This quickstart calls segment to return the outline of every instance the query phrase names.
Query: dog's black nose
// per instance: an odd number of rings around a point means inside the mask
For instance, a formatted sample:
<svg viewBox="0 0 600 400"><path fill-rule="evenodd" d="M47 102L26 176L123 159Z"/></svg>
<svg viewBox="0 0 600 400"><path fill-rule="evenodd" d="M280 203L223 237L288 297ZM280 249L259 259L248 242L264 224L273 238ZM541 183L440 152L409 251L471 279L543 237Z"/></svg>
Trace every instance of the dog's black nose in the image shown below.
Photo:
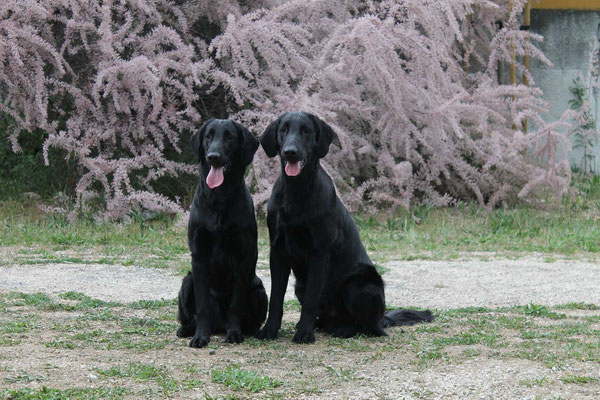
<svg viewBox="0 0 600 400"><path fill-rule="evenodd" d="M221 154L217 152L209 152L206 157L208 161L212 163L215 162L219 162L221 159Z"/></svg>
<svg viewBox="0 0 600 400"><path fill-rule="evenodd" d="M288 145L283 148L283 153L288 157L296 157L298 153L298 150L296 146L290 145Z"/></svg>

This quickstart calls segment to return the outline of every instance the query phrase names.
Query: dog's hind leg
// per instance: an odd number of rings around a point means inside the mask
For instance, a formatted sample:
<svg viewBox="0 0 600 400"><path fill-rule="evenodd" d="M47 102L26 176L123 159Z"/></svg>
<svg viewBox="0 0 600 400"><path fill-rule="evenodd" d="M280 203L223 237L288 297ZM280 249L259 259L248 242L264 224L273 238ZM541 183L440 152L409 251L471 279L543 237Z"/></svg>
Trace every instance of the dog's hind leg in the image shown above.
<svg viewBox="0 0 600 400"><path fill-rule="evenodd" d="M249 286L248 291L248 302L242 316L242 331L245 336L254 336L260 328L266 317L268 302L267 295L262 282L257 276L255 276Z"/></svg>
<svg viewBox="0 0 600 400"><path fill-rule="evenodd" d="M196 329L195 314L195 303L193 281L191 272L183 279L181 288L178 297L178 319L181 325L177 332L177 337L191 337L194 333Z"/></svg>
<svg viewBox="0 0 600 400"><path fill-rule="evenodd" d="M383 282L380 276L372 265L364 264L360 264L351 275L347 277L341 288L341 294L338 304L337 320L331 330L332 336L345 337L350 337L360 333L375 336L385 336L386 334L380 323L383 317L385 310L385 299L384 295Z"/></svg>

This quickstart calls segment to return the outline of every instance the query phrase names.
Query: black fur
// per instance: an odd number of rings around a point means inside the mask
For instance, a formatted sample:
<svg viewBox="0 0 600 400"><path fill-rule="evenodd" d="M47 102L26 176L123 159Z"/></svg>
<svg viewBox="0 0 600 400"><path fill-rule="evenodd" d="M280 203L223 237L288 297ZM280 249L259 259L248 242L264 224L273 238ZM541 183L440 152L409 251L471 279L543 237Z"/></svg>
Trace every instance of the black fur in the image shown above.
<svg viewBox="0 0 600 400"><path fill-rule="evenodd" d="M266 317L267 297L262 283L255 273L257 254L257 228L252 200L244 179L244 173L259 145L257 138L240 124L229 120L209 120L192 136L190 143L199 161L201 174L191 207L188 229L188 242L192 259L192 271L183 280L178 299L178 316L181 326L177 333L179 337L193 337L189 343L190 347L204 347L209 343L211 333L226 332L226 341L232 343L242 342L245 335L255 335ZM210 189L205 182L211 166L224 167L224 181L220 186Z"/></svg>
<svg viewBox="0 0 600 400"><path fill-rule="evenodd" d="M430 311L419 312L404 310L385 314L384 283L364 249L353 220L337 196L331 179L320 165L319 159L326 155L334 136L332 128L314 115L303 113L286 113L269 125L261 137L260 142L269 157L280 155L282 172L275 184L269 201L267 218L270 240L270 265L272 284L269 312L266 324L256 335L262 339L275 339L280 328L283 312L283 300L290 272L293 271L296 278L295 292L302 306L300 318L293 341L300 343L313 343L315 326L337 337L350 337L360 333L378 336L385 336L384 327L432 320ZM302 167L298 176L287 176L285 167L288 162L302 162Z"/></svg>

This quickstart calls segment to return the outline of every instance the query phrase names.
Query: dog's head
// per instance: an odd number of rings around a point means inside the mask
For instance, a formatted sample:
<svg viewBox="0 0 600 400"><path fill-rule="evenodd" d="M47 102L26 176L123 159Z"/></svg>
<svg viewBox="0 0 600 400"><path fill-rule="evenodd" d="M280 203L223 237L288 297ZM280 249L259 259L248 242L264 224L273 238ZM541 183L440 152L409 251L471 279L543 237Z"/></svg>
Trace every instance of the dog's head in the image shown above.
<svg viewBox="0 0 600 400"><path fill-rule="evenodd" d="M190 145L197 159L202 166L204 171L208 170L206 184L212 189L219 186L223 183L228 171L244 171L247 165L251 163L259 144L257 138L249 130L239 123L230 120L210 119L203 124L193 135L190 140Z"/></svg>
<svg viewBox="0 0 600 400"><path fill-rule="evenodd" d="M327 154L334 135L332 128L326 123L312 114L301 112L289 112L282 115L268 126L260 138L260 143L268 156L273 157L279 154L287 176L296 176L300 174L304 166L315 162Z"/></svg>

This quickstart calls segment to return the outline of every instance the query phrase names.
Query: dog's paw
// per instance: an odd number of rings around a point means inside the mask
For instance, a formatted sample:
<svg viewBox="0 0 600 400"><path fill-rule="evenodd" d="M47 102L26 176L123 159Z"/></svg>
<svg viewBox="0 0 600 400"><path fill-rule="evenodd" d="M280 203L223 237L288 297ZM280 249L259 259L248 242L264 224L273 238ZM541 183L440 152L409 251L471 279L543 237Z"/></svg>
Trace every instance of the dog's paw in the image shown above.
<svg viewBox="0 0 600 400"><path fill-rule="evenodd" d="M332 329L331 333L333 337L345 338L349 338L354 336L358 333L356 329L356 328L349 326L337 326Z"/></svg>
<svg viewBox="0 0 600 400"><path fill-rule="evenodd" d="M265 327L261 329L256 333L255 337L261 340L272 340L276 339L278 335L278 331L277 329L273 329L266 327Z"/></svg>
<svg viewBox="0 0 600 400"><path fill-rule="evenodd" d="M196 327L182 326L177 330L176 336L177 334L177 337L184 338L190 337L194 334L195 328Z"/></svg>
<svg viewBox="0 0 600 400"><path fill-rule="evenodd" d="M314 343L315 341L314 331L310 330L298 330L295 334L292 340L293 342L298 343L304 343L308 344L310 343Z"/></svg>
<svg viewBox="0 0 600 400"><path fill-rule="evenodd" d="M206 346L210 341L210 337L208 336L194 336L191 340L189 344L189 347L196 348L202 348Z"/></svg>
<svg viewBox="0 0 600 400"><path fill-rule="evenodd" d="M227 331L226 342L229 343L241 343L244 341L244 337L242 333L239 331L229 331L228 333Z"/></svg>

